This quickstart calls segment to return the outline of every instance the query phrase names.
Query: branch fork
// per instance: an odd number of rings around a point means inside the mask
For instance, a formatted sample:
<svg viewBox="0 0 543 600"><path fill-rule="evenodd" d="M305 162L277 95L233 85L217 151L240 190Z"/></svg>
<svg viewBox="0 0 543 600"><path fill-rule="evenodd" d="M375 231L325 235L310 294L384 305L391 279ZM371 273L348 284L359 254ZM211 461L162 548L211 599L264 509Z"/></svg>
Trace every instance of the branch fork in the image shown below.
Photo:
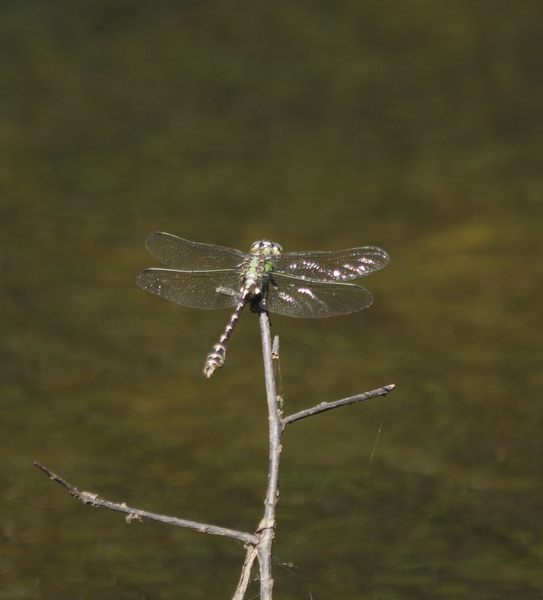
<svg viewBox="0 0 543 600"><path fill-rule="evenodd" d="M281 400L277 393L273 361L278 365L278 338L275 338L272 350L269 316L265 310L261 310L259 315L264 361L264 367L269 420L269 460L268 485L264 507L264 515L254 534L176 518L129 507L124 503L116 503L100 498L97 494L79 490L39 463L33 463L52 479L64 487L75 498L94 507L101 507L126 514L126 521L149 519L198 531L202 533L227 537L243 542L246 555L239 582L232 600L244 600L248 588L255 559L258 559L260 569L260 600L272 600L273 581L272 574L272 548L276 527L275 513L279 495L279 471L281 448L281 437L288 424L343 406L387 395L395 388L393 384L334 402L324 402L311 408L283 417L279 404Z"/></svg>

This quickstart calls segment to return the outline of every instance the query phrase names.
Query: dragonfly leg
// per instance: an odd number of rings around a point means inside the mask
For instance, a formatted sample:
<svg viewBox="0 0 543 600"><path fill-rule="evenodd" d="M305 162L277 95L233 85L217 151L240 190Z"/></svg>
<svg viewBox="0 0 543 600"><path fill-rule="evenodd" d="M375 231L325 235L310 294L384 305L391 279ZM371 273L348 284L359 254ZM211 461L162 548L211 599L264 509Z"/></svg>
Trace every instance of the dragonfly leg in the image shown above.
<svg viewBox="0 0 543 600"><path fill-rule="evenodd" d="M216 293L221 295L230 296L239 300L241 300L242 296L242 294L238 291L222 286L220 286L215 289Z"/></svg>

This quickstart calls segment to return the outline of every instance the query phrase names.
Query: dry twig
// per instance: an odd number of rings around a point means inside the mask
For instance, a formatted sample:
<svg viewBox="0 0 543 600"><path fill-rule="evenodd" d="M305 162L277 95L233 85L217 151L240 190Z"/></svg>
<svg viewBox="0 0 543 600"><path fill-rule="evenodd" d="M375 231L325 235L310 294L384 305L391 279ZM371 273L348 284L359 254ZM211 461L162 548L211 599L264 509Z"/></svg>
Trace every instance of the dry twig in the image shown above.
<svg viewBox="0 0 543 600"><path fill-rule="evenodd" d="M115 503L101 498L96 494L79 490L37 462L33 463L52 479L62 485L73 497L93 506L105 508L126 514L126 521L148 519L195 530L202 533L227 537L244 542L246 555L237 589L232 600L243 600L247 590L254 561L258 558L260 574L260 600L272 600L273 579L272 574L272 547L275 534L275 520L276 508L279 496L279 472L281 448L281 436L287 425L302 419L343 406L382 396L387 396L396 386L390 385L371 391L333 402L326 402L286 417L282 416L279 406L273 364L273 360L278 360L278 342L275 343L273 353L271 338L269 317L267 312L260 310L259 317L262 341L266 390L269 418L269 462L268 485L264 507L264 515L258 526L255 534L248 533L220 527L176 518L149 512L129 507L124 503Z"/></svg>

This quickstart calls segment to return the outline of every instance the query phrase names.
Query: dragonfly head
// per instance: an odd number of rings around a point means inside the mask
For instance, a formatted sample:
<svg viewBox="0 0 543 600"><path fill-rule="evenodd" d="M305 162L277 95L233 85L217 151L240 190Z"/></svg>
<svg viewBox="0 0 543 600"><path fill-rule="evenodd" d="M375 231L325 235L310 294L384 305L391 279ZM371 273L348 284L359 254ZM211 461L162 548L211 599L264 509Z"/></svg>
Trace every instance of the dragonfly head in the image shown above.
<svg viewBox="0 0 543 600"><path fill-rule="evenodd" d="M267 257L265 258L277 259L281 257L283 253L283 250L281 246L268 240L256 241L258 242L253 243L250 250L251 254L257 254L262 253Z"/></svg>

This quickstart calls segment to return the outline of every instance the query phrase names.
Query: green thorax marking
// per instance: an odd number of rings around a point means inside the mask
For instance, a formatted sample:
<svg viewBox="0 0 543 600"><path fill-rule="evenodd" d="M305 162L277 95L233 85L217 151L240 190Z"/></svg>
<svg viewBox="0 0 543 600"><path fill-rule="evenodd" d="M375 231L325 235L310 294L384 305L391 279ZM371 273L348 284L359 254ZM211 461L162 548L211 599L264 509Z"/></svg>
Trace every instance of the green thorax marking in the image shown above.
<svg viewBox="0 0 543 600"><path fill-rule="evenodd" d="M241 269L242 281L241 292L247 291L254 295L260 294L269 277L269 273L273 270L274 262L281 257L283 251L281 246L268 240L262 240L254 243L251 247L250 252L247 256Z"/></svg>

